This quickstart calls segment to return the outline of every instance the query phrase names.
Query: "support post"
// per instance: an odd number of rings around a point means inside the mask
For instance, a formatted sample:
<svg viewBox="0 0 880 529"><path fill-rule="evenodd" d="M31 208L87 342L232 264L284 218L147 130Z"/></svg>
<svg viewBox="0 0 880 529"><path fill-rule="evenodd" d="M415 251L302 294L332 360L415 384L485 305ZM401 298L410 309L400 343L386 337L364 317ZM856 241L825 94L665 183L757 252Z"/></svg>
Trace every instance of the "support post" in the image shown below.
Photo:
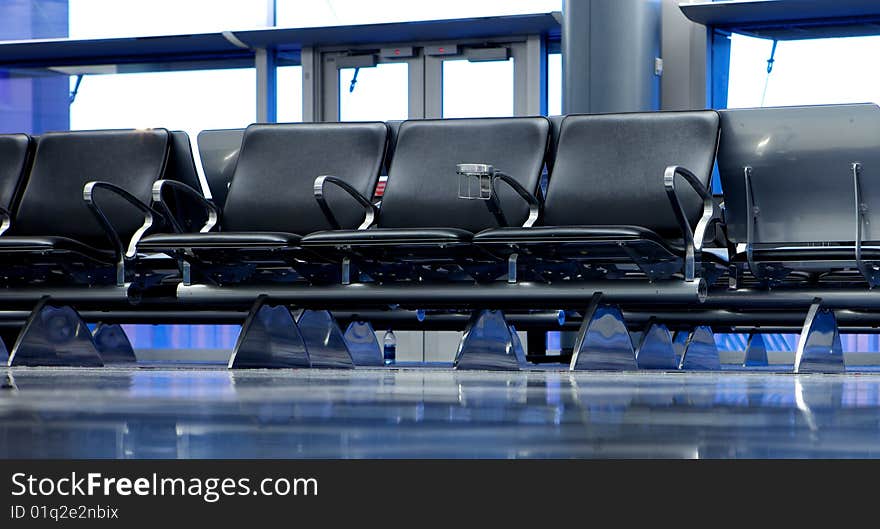
<svg viewBox="0 0 880 529"><path fill-rule="evenodd" d="M714 337L714 333L710 326L698 326L689 336L679 365L679 369L684 370L721 370L720 359Z"/></svg>
<svg viewBox="0 0 880 529"><path fill-rule="evenodd" d="M343 335L335 319L329 311L323 310L304 310L296 321L309 353L312 367L323 368L351 368L355 367L352 357Z"/></svg>
<svg viewBox="0 0 880 529"><path fill-rule="evenodd" d="M765 342L762 334L758 333L754 333L750 335L744 358L743 367L765 367L769 365L768 357Z"/></svg>
<svg viewBox="0 0 880 529"><path fill-rule="evenodd" d="M637 370L636 358L631 339L620 310L617 306L601 304L602 293L595 293L585 314L575 342L570 366L570 370Z"/></svg>
<svg viewBox="0 0 880 529"><path fill-rule="evenodd" d="M243 325L236 344L228 363L228 369L259 368L286 368L307 367L311 366L309 354L304 340L288 307L284 306L271 306L267 304L268 298L261 295L253 305Z"/></svg>
<svg viewBox="0 0 880 529"><path fill-rule="evenodd" d="M93 338L99 353L105 365L112 364L132 364L137 362L136 356L132 346L122 326L118 324L107 324L99 323L95 329L93 334Z"/></svg>
<svg viewBox="0 0 880 529"><path fill-rule="evenodd" d="M76 367L102 367L103 363L89 328L76 311L68 306L55 307L49 304L51 300L48 296L41 298L29 316L14 345L8 360L8 366L53 366Z"/></svg>
<svg viewBox="0 0 880 529"><path fill-rule="evenodd" d="M508 324L502 311L490 310L480 310L472 313L458 348L454 364L456 369L465 370L474 369L515 371L524 368L526 364L525 356L521 345L515 333Z"/></svg>
<svg viewBox="0 0 880 529"><path fill-rule="evenodd" d="M375 331L369 322L359 321L353 321L349 325L344 335L344 338L355 366L383 366L383 351L376 337Z"/></svg>
<svg viewBox="0 0 880 529"><path fill-rule="evenodd" d="M837 322L833 311L827 308L822 308L822 299L816 299L810 307L801 332L795 358L794 373L845 373L845 364Z"/></svg>
<svg viewBox="0 0 880 529"><path fill-rule="evenodd" d="M671 335L666 325L650 322L647 328L642 334L640 341L635 353L637 364L640 369L673 370L677 369L676 356L673 347Z"/></svg>

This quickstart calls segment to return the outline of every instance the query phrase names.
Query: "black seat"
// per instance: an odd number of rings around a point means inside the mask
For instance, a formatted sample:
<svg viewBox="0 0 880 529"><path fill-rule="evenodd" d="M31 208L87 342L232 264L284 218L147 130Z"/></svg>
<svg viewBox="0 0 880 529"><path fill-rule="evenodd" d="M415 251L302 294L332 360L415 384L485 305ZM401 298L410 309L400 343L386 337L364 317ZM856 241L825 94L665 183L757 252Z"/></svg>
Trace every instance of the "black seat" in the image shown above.
<svg viewBox="0 0 880 529"><path fill-rule="evenodd" d="M412 278L411 265L423 267L419 277L434 272L444 275L450 266L460 271L468 267L471 275L479 273L479 262L498 260L471 245L472 234L499 225L499 219L482 200L464 200L459 197L459 178L456 165L466 163L490 164L507 173L531 194L537 191L549 138L550 122L544 117L428 120L406 121L400 125L387 185L375 226L365 230L333 230L308 234L301 242L302 246L336 258L353 258L361 268L375 278ZM512 222L522 223L530 213L529 205L513 189L499 188L498 201L504 217ZM401 263L405 264L403 272L396 266Z"/></svg>
<svg viewBox="0 0 880 529"><path fill-rule="evenodd" d="M548 278L576 279L597 276L620 276L641 271L653 279L682 274L691 280L697 273L703 232L709 221L713 207L709 188L718 139L719 117L714 111L646 113L566 116L562 123L542 217L536 227L511 227L486 230L473 237L475 243L498 255L529 263L525 268ZM688 185L677 187L681 178Z"/></svg>
<svg viewBox="0 0 880 529"><path fill-rule="evenodd" d="M4 221L0 227L0 235L8 229L12 213L16 206L25 182L25 178L31 162L35 143L31 137L25 134L5 134L0 136L0 215Z"/></svg>
<svg viewBox="0 0 880 529"><path fill-rule="evenodd" d="M212 275L215 281L241 280L269 264L286 264L278 274L289 279L291 266L295 265L300 275L313 275L310 264L296 257L300 252L297 244L301 235L338 226L354 228L364 222L365 212L372 216L372 206L367 199L375 188L387 142L387 129L385 123L302 123L298 124L255 124L246 129L232 180L220 219L218 232L168 234L145 237L139 246L140 250L178 253L197 269ZM314 199L315 178L323 175L338 177L326 190L323 205Z"/></svg>
<svg viewBox="0 0 880 529"><path fill-rule="evenodd" d="M231 183L240 150L245 129L221 129L200 131L197 139L199 152L203 169L212 200L220 209L224 206L229 186Z"/></svg>
<svg viewBox="0 0 880 529"><path fill-rule="evenodd" d="M830 274L832 279L880 285L880 274L875 264L880 237L877 222L871 222L875 209L880 207L880 150L877 145L880 134L880 107L873 104L856 104L731 110L721 112L722 138L718 161L724 191L728 237L735 249L732 259L739 269L752 273L739 278L747 282L754 278L763 283L817 281Z"/></svg>
<svg viewBox="0 0 880 529"><path fill-rule="evenodd" d="M164 174L170 144L170 134L164 129L142 130L56 132L43 134L38 140L32 168L7 234L0 237L0 257L7 283L48 281L102 283L127 281L123 264L135 256L132 250L137 239L145 230L160 224L160 219L149 206L152 184Z"/></svg>

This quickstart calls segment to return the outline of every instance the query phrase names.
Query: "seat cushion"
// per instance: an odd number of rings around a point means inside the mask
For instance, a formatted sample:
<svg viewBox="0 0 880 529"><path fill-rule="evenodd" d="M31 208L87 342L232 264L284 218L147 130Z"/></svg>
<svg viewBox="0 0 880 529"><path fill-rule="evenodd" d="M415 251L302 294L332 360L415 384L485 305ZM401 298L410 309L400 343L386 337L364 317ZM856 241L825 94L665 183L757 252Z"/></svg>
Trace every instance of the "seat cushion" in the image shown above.
<svg viewBox="0 0 880 529"><path fill-rule="evenodd" d="M521 228L503 228L484 230L473 237L474 244L532 244L574 242L583 242L587 243L608 241L647 240L653 241L665 246L670 246L665 240L653 231L635 226L549 226L545 227Z"/></svg>
<svg viewBox="0 0 880 529"><path fill-rule="evenodd" d="M383 228L366 230L338 230L317 232L303 237L301 243L303 247L372 246L430 245L469 244L473 236L471 232L465 230L452 228Z"/></svg>
<svg viewBox="0 0 880 529"><path fill-rule="evenodd" d="M114 252L97 249L69 238L46 236L2 236L0 240L0 253L28 253L73 252L102 263L115 263L115 256Z"/></svg>
<svg viewBox="0 0 880 529"><path fill-rule="evenodd" d="M146 237L140 241L138 247L139 251L160 251L180 248L219 249L226 249L281 248L297 246L300 240L300 236L295 234L279 232L211 232L207 233L157 234Z"/></svg>

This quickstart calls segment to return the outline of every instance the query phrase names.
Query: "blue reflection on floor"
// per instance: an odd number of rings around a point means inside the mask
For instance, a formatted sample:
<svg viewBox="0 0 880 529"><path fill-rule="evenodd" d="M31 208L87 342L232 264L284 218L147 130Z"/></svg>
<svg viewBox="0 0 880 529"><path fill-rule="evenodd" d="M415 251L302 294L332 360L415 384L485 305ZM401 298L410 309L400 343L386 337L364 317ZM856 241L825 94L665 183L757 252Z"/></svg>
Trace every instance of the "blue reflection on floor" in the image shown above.
<svg viewBox="0 0 880 529"><path fill-rule="evenodd" d="M524 373L457 372L447 369L396 369L239 371L155 368L91 369L8 368L0 395L0 457L119 458L373 458L649 457L700 458L733 457L880 457L880 375L786 375L767 373L569 373L561 371L535 371Z"/></svg>

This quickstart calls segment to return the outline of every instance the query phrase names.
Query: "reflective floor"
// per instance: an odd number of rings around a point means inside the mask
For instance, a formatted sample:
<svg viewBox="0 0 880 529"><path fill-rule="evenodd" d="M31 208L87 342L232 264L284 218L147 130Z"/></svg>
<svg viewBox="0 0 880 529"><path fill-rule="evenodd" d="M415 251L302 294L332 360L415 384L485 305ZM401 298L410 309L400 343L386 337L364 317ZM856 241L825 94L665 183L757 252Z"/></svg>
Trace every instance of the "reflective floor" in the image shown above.
<svg viewBox="0 0 880 529"><path fill-rule="evenodd" d="M150 368L90 369L14 368L0 374L0 456L8 458L46 457L55 458L367 458L658 457L691 458L746 457L880 457L880 375L790 375L767 373L578 373L539 371L524 373L455 372L447 368L328 370L229 371L211 368Z"/></svg>

